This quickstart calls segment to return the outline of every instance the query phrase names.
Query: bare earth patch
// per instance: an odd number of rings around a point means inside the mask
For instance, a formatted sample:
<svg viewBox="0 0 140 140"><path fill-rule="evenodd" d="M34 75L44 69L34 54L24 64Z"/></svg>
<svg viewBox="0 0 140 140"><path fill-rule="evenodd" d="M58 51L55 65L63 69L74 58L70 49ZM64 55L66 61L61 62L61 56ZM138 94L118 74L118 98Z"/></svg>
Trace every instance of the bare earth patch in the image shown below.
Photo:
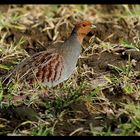
<svg viewBox="0 0 140 140"><path fill-rule="evenodd" d="M139 17L136 17L133 11L137 6L133 8L133 6L107 5L102 6L100 5L83 5L79 6L73 5L40 5L36 6L30 5L5 5L1 10L0 41L0 78L5 75L26 57L40 51L46 50L48 46L59 45L68 37L75 23L80 20L85 19L93 21L97 28L89 33L85 39L83 45L83 50L78 61L77 67L72 76L64 83L50 89L42 88L38 86L28 89L29 88L19 89L18 83L14 83L7 88L0 89L1 106L0 113L0 135L59 135L63 136L68 135L70 136L75 135L81 136L94 135L139 135L139 117L140 86L139 82L140 78L140 55L139 46L140 26ZM16 10L17 15L14 15ZM132 12L130 17L129 12Z"/></svg>

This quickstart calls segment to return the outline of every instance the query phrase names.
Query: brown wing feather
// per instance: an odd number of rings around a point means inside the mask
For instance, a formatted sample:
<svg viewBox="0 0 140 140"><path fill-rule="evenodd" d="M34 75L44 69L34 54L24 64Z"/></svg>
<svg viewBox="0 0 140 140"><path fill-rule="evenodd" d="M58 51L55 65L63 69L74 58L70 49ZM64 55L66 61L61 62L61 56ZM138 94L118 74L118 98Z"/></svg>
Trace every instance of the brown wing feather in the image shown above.
<svg viewBox="0 0 140 140"><path fill-rule="evenodd" d="M47 61L51 60L52 56L52 54L56 53L57 55L56 48L54 51L53 49L49 51L45 51L37 53L32 56L27 58L24 60L18 65L16 67L13 71L8 74L9 75L3 78L3 83L8 79L15 79L20 81L23 80L30 81L28 80L32 80L36 77L35 76L39 77L39 76L34 74L41 68L43 64L49 62Z"/></svg>

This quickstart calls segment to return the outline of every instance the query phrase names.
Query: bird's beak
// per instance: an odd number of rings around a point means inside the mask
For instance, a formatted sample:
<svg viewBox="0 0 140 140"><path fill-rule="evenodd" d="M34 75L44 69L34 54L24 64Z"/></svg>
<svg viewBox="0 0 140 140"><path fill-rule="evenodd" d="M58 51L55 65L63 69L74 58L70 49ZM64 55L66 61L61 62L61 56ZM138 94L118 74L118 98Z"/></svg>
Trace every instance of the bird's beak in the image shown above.
<svg viewBox="0 0 140 140"><path fill-rule="evenodd" d="M91 29L95 29L97 27L95 25L91 25Z"/></svg>

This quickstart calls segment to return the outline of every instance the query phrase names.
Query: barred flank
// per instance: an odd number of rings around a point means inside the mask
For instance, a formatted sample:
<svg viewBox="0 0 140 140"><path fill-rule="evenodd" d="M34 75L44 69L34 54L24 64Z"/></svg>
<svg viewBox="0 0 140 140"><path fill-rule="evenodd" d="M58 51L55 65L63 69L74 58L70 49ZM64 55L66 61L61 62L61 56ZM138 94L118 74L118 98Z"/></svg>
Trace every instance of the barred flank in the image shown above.
<svg viewBox="0 0 140 140"><path fill-rule="evenodd" d="M48 54L47 58L45 59L41 58L43 61L44 59L44 63L42 63L42 67L40 67L36 73L36 75L37 79L42 81L43 82L47 80L47 82L50 82L50 80L53 84L53 81L56 81L60 79L62 75L62 71L64 67L64 63L62 58L63 57L56 53L53 54ZM47 61L45 64L45 60L47 60Z"/></svg>

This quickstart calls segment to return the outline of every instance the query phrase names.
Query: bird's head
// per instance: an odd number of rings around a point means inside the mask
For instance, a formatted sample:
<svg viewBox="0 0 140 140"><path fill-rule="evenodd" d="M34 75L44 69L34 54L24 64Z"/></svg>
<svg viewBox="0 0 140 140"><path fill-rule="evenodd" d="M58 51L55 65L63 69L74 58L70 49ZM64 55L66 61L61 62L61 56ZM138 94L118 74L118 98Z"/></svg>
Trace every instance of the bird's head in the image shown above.
<svg viewBox="0 0 140 140"><path fill-rule="evenodd" d="M83 40L86 35L94 28L96 28L96 26L90 23L92 22L89 21L82 21L84 22L80 22L76 24L74 30L72 31L76 33L78 38L80 42L81 44Z"/></svg>

